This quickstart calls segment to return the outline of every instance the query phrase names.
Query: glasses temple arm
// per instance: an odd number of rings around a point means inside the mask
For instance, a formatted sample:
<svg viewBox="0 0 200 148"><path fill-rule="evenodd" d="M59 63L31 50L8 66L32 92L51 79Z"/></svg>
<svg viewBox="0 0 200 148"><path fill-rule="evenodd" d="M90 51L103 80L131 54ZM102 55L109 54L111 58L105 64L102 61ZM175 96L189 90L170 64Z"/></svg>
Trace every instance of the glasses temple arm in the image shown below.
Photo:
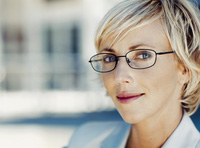
<svg viewBox="0 0 200 148"><path fill-rule="evenodd" d="M175 53L175 51L170 51L166 52L161 52L155 54L160 55L166 54Z"/></svg>

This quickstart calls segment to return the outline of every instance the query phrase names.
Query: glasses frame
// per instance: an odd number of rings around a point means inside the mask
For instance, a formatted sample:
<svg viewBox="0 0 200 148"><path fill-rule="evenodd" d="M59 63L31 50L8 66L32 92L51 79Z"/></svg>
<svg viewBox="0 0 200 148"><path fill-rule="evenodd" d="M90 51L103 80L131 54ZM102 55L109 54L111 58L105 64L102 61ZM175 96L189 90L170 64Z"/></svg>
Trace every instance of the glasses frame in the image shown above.
<svg viewBox="0 0 200 148"><path fill-rule="evenodd" d="M115 54L111 53L101 53L93 55L90 59L89 62L94 70L97 72L101 73L105 73L113 71L117 66L119 59L119 58L124 57L125 57L126 61L130 68L131 67L132 69L136 69L140 70L143 69L147 69L155 65L155 64L157 60L157 55L161 55L175 53L175 51L159 52L157 52L151 49L134 49L136 50L132 50L128 52L123 56L116 56ZM155 58L154 63L150 66L142 68L135 68L130 65L128 61L129 59L127 58L127 54L131 53L130 52L138 51L141 50L146 50L151 51L155 53ZM100 55L103 54L109 54L115 56L116 58L115 66L110 70L106 71L99 71L95 69L92 63L92 61L93 63L92 58L96 56Z"/></svg>

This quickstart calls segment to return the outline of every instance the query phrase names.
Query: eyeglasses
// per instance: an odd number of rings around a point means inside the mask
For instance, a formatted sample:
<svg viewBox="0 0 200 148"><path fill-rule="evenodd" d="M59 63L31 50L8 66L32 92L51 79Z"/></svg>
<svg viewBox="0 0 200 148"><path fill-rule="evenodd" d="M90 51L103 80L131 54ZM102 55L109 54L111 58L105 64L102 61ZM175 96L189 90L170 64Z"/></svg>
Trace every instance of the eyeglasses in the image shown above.
<svg viewBox="0 0 200 148"><path fill-rule="evenodd" d="M89 61L91 65L94 70L100 73L104 73L112 71L115 69L119 60L119 58L124 57L126 58L126 61L129 66L134 69L146 69L151 67L155 65L157 59L157 55L161 55L174 53L174 51L162 52L160 52L158 53L153 50L149 49L137 49L128 52L123 56L116 56L115 54L109 53L100 53L95 55L91 57Z"/></svg>

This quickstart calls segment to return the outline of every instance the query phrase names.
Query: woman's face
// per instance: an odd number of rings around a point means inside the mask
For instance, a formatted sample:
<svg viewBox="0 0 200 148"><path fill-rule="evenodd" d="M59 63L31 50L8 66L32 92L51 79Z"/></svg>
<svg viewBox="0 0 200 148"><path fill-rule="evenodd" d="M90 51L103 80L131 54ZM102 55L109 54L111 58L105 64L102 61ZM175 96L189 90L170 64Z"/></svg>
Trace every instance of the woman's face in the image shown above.
<svg viewBox="0 0 200 148"><path fill-rule="evenodd" d="M102 73L102 78L104 85L112 99L117 109L125 121L129 123L137 123L149 119L154 119L169 115L174 113L174 111L181 110L181 104L179 101L181 97L182 89L183 85L186 80L186 75L183 67L178 66L176 59L175 61L174 53L170 54L158 55L157 60L154 66L147 69L141 69L139 70L130 68L126 61L124 57L119 58L119 61L116 68L112 71L107 73ZM120 41L115 44L110 48L113 50L108 50L112 42L112 38L108 38L103 41L100 49L100 53L112 53L118 56L123 56L132 48L131 50L140 49L151 49L157 52L161 52L172 51L168 40L162 26L160 19L152 23L136 29L130 32Z"/></svg>

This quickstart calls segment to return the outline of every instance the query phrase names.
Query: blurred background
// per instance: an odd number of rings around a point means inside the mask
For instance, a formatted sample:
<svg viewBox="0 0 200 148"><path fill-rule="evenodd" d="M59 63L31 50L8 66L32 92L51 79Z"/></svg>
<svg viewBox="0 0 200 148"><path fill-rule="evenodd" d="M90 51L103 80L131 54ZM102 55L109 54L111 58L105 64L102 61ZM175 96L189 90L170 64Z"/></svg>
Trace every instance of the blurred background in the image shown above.
<svg viewBox="0 0 200 148"><path fill-rule="evenodd" d="M108 120L121 120L112 103L107 95L97 74L93 71L88 62L89 58L95 53L94 40L94 34L99 22L103 16L110 8L121 0L25 0L0 0L0 147L9 148L61 148L67 145L72 134L77 127L82 124L89 121ZM198 129L200 129L199 111L192 117Z"/></svg>

